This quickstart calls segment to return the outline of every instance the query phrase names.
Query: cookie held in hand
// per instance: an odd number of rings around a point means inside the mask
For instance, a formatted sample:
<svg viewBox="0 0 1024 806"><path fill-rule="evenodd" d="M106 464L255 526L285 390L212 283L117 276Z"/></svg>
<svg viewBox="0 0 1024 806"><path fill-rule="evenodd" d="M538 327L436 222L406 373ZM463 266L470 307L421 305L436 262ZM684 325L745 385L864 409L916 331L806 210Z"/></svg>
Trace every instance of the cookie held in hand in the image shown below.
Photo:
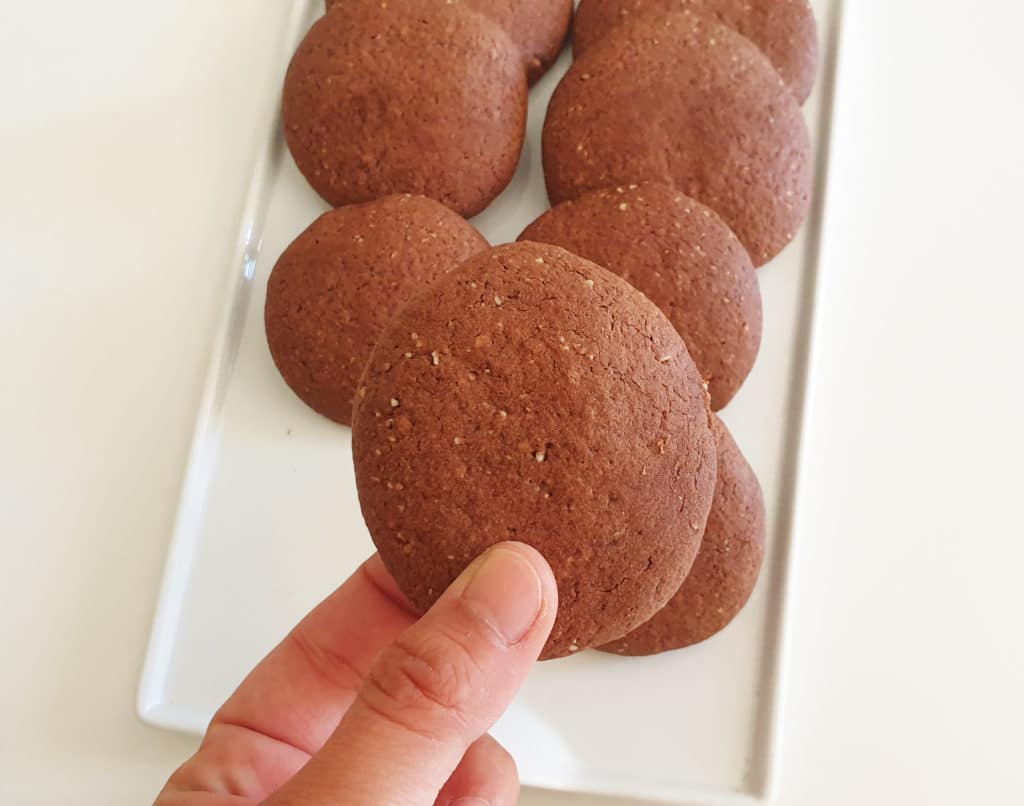
<svg viewBox="0 0 1024 806"><path fill-rule="evenodd" d="M359 499L368 528L385 564L412 603L424 611L474 558L495 543L513 539L533 545L546 557L559 583L559 612L543 657L557 657L619 638L651 617L676 592L696 556L713 495L716 460L706 391L681 338L658 308L628 283L592 263L554 246L519 242L474 257L430 287L397 314L378 341L358 391L353 421L353 450Z"/></svg>
<svg viewBox="0 0 1024 806"><path fill-rule="evenodd" d="M686 647L703 641L725 628L746 604L756 584L764 555L766 523L763 494L757 478L723 422L717 421L716 426L718 469L714 500L701 548L690 572L678 592L665 607L649 621L624 637L599 649L623 655L648 655Z"/></svg>

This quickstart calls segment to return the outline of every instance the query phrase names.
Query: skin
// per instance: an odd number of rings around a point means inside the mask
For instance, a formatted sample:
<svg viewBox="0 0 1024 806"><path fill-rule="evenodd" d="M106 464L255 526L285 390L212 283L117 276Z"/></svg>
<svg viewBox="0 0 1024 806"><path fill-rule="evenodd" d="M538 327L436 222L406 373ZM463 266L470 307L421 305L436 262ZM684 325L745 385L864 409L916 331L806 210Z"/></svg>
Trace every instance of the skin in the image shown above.
<svg viewBox="0 0 1024 806"><path fill-rule="evenodd" d="M551 570L537 551L517 542L494 545L464 571L424 617L418 619L376 555L312 612L258 665L216 714L197 753L172 775L154 806L335 806L457 806L462 803L490 806L513 806L519 797L518 773L509 754L486 733L515 696L548 638L557 608L557 589Z"/></svg>

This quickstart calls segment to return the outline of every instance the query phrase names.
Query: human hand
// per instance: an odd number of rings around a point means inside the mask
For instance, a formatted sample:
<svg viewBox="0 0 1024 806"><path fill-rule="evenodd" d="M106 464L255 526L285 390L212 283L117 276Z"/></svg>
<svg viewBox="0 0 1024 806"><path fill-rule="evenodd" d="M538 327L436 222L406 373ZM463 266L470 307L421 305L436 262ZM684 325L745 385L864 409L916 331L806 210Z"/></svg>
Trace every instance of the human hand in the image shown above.
<svg viewBox="0 0 1024 806"><path fill-rule="evenodd" d="M376 555L302 621L248 676L213 718L198 752L171 776L155 806L336 806L506 806L517 802L519 785L516 767L507 752L486 733L512 700L547 640L557 609L557 590L550 568L538 552L520 542L496 545L471 564L422 618L418 619Z"/></svg>

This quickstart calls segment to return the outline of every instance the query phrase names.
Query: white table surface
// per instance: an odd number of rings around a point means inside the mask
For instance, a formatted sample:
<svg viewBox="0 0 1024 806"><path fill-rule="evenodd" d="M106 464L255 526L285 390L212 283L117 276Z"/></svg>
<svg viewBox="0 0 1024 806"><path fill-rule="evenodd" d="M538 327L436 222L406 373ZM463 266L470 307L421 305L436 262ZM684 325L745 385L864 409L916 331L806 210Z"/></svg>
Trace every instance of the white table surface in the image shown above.
<svg viewBox="0 0 1024 806"><path fill-rule="evenodd" d="M1006 803L1024 797L1017 768L1024 743L1024 683L1022 472L1024 229L1023 7L1001 2L850 0L847 20L857 52L844 63L829 209L826 264L799 519L799 560L780 803L802 805ZM286 6L277 0L142 3L135 0L4 2L0 26L0 527L4 560L0 566L0 804L145 804L197 741L145 727L133 716L135 690L208 351L217 299L210 278L228 257L255 142L264 60ZM526 805L612 803L530 792Z"/></svg>

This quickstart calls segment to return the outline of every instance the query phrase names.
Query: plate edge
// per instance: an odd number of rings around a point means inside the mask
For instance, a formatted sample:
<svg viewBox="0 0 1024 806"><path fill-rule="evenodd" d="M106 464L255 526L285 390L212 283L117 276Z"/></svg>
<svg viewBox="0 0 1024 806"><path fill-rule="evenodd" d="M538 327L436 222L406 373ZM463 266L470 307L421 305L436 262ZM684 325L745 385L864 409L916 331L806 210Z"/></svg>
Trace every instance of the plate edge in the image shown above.
<svg viewBox="0 0 1024 806"><path fill-rule="evenodd" d="M196 543L196 533L185 526L194 516L195 500L205 501L205 493L193 498L189 493L192 488L201 487L208 469L208 457L216 451L217 430L210 425L216 415L222 387L222 368L233 361L238 338L232 339L241 324L236 285L249 282L262 242L261 231L269 200L263 190L276 169L280 157L279 82L310 13L312 0L294 0L285 30L266 80L269 90L255 130L271 132L267 141L254 145L251 173L236 238L236 247L222 281L223 311L216 319L216 330L196 415L170 539L165 559L136 698L136 714L144 723L192 733L190 726L169 717L163 712L161 694L166 681L167 657L171 651L186 592L187 576L179 573L181 566L190 564Z"/></svg>
<svg viewBox="0 0 1024 806"><path fill-rule="evenodd" d="M817 226L811 228L814 240L810 245L810 259L816 266L807 292L809 315L802 334L804 346L794 404L799 413L795 447L791 466L783 472L791 478L792 490L789 506L784 514L789 539L785 549L786 556L781 564L781 594L777 647L772 668L772 701L760 779L748 791L757 803L776 803L785 753L782 737L788 698L786 680L791 661L793 596L793 580L799 572L799 547L802 529L800 516L804 470L807 465L807 425L812 416L814 369L820 359L818 343L822 324L821 310L827 287L825 265L831 226L826 212L833 206L834 185L832 178L836 165L834 142L843 78L848 72L845 62L850 49L847 39L849 4L846 0L835 0L827 42L826 83L829 88L828 104L820 112L818 141L822 143L817 169L819 197L813 213Z"/></svg>

